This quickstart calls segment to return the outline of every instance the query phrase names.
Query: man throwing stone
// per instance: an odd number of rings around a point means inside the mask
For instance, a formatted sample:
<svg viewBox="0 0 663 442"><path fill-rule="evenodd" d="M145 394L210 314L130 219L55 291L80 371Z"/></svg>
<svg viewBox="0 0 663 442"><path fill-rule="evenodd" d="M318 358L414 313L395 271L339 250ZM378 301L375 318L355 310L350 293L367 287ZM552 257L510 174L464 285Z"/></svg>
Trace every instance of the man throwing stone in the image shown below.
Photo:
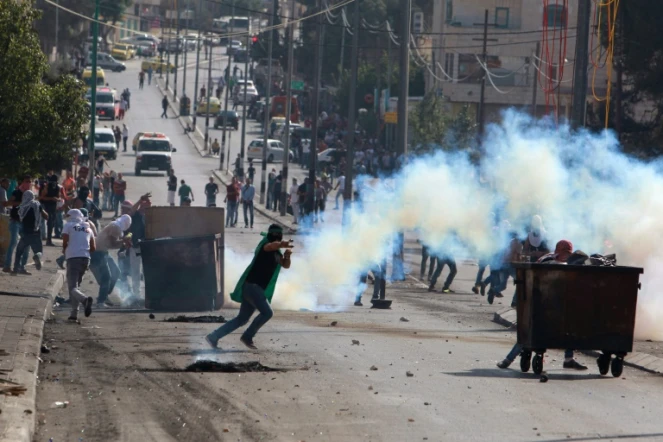
<svg viewBox="0 0 663 442"><path fill-rule="evenodd" d="M282 227L276 224L272 224L256 249L253 260L241 277L234 291L231 295L231 299L241 304L238 315L213 332L206 336L206 341L215 349L219 340L247 323L257 308L259 314L240 338L241 342L251 349L257 349L253 342L253 338L260 328L274 315L270 305L276 283L281 267L288 269L291 263L290 258L292 245L291 241L283 241L283 232ZM282 248L286 249L284 253L280 253Z"/></svg>

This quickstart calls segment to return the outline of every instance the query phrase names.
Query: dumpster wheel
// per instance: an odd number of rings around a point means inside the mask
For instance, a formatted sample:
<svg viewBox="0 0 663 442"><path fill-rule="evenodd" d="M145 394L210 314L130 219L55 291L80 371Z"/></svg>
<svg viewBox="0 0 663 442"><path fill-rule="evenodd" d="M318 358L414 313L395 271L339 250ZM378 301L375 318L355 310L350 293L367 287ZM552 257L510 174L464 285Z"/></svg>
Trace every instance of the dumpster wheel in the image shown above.
<svg viewBox="0 0 663 442"><path fill-rule="evenodd" d="M607 375L607 374L610 369L611 357L609 353L602 353L597 359L597 364L601 375Z"/></svg>
<svg viewBox="0 0 663 442"><path fill-rule="evenodd" d="M532 368L534 373L538 375L540 375L543 371L543 354L537 353L532 359Z"/></svg>
<svg viewBox="0 0 663 442"><path fill-rule="evenodd" d="M522 372L528 372L530 368L531 364L531 352L526 350L521 351L520 360L520 367Z"/></svg>
<svg viewBox="0 0 663 442"><path fill-rule="evenodd" d="M617 356L612 360L611 367L611 372L613 376L613 377L617 377L621 376L623 369L623 357L621 356Z"/></svg>

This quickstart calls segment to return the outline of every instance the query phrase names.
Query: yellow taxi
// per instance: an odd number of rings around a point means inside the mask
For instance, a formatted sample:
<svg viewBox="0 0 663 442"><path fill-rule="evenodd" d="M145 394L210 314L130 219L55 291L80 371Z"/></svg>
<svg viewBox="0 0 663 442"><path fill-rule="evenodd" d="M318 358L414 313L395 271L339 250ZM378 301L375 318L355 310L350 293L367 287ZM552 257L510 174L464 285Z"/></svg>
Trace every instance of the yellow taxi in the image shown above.
<svg viewBox="0 0 663 442"><path fill-rule="evenodd" d="M219 99L213 96L209 98L211 99L208 105L205 98L201 99L199 103L196 111L198 115L203 115L208 114L215 115L220 112L221 108L221 103Z"/></svg>
<svg viewBox="0 0 663 442"><path fill-rule="evenodd" d="M130 44L122 43L116 43L113 47L111 54L114 58L122 60L127 60L131 59L135 55L132 47Z"/></svg>
<svg viewBox="0 0 663 442"><path fill-rule="evenodd" d="M87 68L83 71L81 79L88 87L92 86L91 82L92 72L91 68ZM105 77L105 73L103 69L97 66L97 73L96 82L97 86L102 86L106 84Z"/></svg>
<svg viewBox="0 0 663 442"><path fill-rule="evenodd" d="M134 151L136 151L137 145L140 138L141 137L146 133L144 132L138 132L133 139L132 143L132 147Z"/></svg>
<svg viewBox="0 0 663 442"><path fill-rule="evenodd" d="M167 68L171 73L175 73L175 65L172 63L167 63L167 60L162 61L158 58L151 58L146 60L141 63L141 69L145 71L149 69L150 65L155 73L160 73L162 69L166 70Z"/></svg>

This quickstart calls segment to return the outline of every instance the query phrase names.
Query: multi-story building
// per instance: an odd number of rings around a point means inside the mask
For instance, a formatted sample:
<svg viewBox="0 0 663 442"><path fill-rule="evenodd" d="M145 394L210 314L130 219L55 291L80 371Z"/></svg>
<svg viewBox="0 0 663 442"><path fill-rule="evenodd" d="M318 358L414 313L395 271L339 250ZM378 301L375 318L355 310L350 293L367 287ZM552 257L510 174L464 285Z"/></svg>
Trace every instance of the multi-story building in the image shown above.
<svg viewBox="0 0 663 442"><path fill-rule="evenodd" d="M532 110L535 101L537 115L556 112L563 117L570 113L576 42L576 24L578 0L434 0L434 10L431 22L434 66L433 75L427 75L427 90L436 90L449 100L452 109L469 103L475 110L479 102L481 81L487 70L485 97L485 116L487 121L497 119L502 108L520 107ZM595 76L590 62L590 86L588 94L606 95L606 69L598 69ZM488 10L488 27L486 47L486 63L482 64L485 14ZM594 37L590 42L590 55L596 58L599 45L598 37Z"/></svg>

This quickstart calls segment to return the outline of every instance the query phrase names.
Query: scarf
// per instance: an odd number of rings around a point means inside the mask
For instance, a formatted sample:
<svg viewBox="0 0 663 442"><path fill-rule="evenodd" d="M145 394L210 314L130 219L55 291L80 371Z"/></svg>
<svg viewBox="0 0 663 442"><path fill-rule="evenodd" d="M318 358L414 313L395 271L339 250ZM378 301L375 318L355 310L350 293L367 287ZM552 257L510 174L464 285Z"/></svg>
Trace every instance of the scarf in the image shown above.
<svg viewBox="0 0 663 442"><path fill-rule="evenodd" d="M258 253L266 244L270 242L265 232L261 233L263 238L255 249L255 253L253 259L240 278L234 290L230 296L233 301L240 303L243 301L243 286L246 279L256 260ZM273 296L276 283L281 267L279 263L265 291L265 296L270 304Z"/></svg>
<svg viewBox="0 0 663 442"><path fill-rule="evenodd" d="M40 227L41 223L41 214L40 205L35 199L34 193L30 190L26 190L23 194L21 203L19 206L18 211L20 219L22 222L32 208L34 214L35 222L34 227L34 231L38 231Z"/></svg>
<svg viewBox="0 0 663 442"><path fill-rule="evenodd" d="M539 215L534 215L532 218L530 231L528 234L528 240L531 246L537 248L540 246L544 239L546 232L543 226L542 219Z"/></svg>
<svg viewBox="0 0 663 442"><path fill-rule="evenodd" d="M78 209L72 209L67 212L67 222L78 223L82 223L85 221L85 217L82 211Z"/></svg>

